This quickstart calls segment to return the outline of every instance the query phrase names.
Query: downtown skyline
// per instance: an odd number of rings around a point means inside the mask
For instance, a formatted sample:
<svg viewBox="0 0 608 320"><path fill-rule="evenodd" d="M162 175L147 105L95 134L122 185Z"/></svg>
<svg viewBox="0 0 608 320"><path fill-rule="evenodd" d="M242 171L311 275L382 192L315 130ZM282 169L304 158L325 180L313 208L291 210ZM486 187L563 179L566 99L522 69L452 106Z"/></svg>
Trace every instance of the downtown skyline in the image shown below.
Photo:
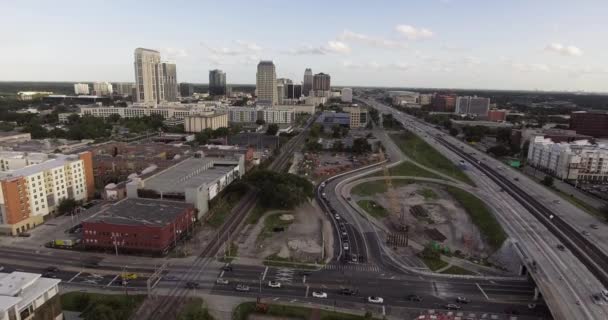
<svg viewBox="0 0 608 320"><path fill-rule="evenodd" d="M566 1L510 1L506 3L486 3L482 1L438 0L401 2L383 1L373 5L340 1L324 5L322 10L294 10L295 4L273 1L262 1L255 6L263 14L249 15L250 3L239 1L213 4L213 10L209 10L210 3L184 1L170 5L155 1L136 15L134 3L120 4L111 0L104 8L96 3L86 8L76 1L58 8L41 1L3 4L12 15L0 22L2 29L18 31L0 35L5 47L0 55L1 81L86 81L133 82L132 53L137 46L159 50L163 59L177 63L177 81L182 82L207 83L209 69L223 69L230 77L229 83L255 84L256 65L261 59L275 62L277 76L301 81L305 67L331 74L335 86L375 86L457 88L591 91L608 92L608 67L603 55L608 45L601 41L608 31L601 24L607 3L586 0L586 6L576 6ZM309 8L319 8L321 2L311 1ZM133 21L138 21L141 27L135 28ZM28 10L35 3L36 11Z"/></svg>

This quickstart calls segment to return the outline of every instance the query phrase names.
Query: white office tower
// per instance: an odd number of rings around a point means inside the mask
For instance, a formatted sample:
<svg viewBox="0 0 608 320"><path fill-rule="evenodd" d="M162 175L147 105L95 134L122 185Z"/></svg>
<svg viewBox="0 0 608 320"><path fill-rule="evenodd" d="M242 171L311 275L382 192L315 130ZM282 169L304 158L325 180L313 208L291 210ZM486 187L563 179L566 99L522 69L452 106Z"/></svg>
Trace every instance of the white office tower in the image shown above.
<svg viewBox="0 0 608 320"><path fill-rule="evenodd" d="M256 80L257 102L260 104L276 105L278 102L277 83L275 66L272 61L260 61L257 67Z"/></svg>
<svg viewBox="0 0 608 320"><path fill-rule="evenodd" d="M146 105L156 107L158 103L165 101L164 92L164 77L162 68L160 62L160 54L158 51L142 48L137 48L134 53L135 80L136 84L136 101Z"/></svg>
<svg viewBox="0 0 608 320"><path fill-rule="evenodd" d="M75 84L74 85L74 91L75 95L89 95L89 85L85 83L77 83Z"/></svg>
<svg viewBox="0 0 608 320"><path fill-rule="evenodd" d="M350 88L343 88L341 92L341 101L343 102L352 103L352 89Z"/></svg>
<svg viewBox="0 0 608 320"><path fill-rule="evenodd" d="M94 83L93 84L93 90L95 95L100 96L107 96L112 94L113 90L112 84L111 84L107 82L96 82Z"/></svg>

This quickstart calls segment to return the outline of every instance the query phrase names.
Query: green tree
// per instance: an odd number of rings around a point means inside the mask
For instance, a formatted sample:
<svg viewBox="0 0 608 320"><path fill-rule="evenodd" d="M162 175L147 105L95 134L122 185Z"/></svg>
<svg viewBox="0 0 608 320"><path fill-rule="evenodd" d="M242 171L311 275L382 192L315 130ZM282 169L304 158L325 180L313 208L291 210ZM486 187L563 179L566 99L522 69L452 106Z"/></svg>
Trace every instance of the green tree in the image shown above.
<svg viewBox="0 0 608 320"><path fill-rule="evenodd" d="M108 121L111 123L118 123L121 119L121 118L120 114L112 114L108 117Z"/></svg>
<svg viewBox="0 0 608 320"><path fill-rule="evenodd" d="M262 119L257 119L255 123L258 125L263 125L267 122L266 121Z"/></svg>
<svg viewBox="0 0 608 320"><path fill-rule="evenodd" d="M314 195L314 187L309 180L293 174L285 173L279 173L268 170L258 170L253 172L247 177L247 181L251 187L258 190L258 197L262 205L272 208L277 208L290 209L306 201Z"/></svg>
<svg viewBox="0 0 608 320"><path fill-rule="evenodd" d="M342 131L340 126L338 125L334 125L332 128L332 137L335 138L341 138L342 136Z"/></svg>
<svg viewBox="0 0 608 320"><path fill-rule="evenodd" d="M599 211L603 218L607 221L608 221L608 204L604 205L599 208Z"/></svg>
<svg viewBox="0 0 608 320"><path fill-rule="evenodd" d="M275 135L277 134L279 130L279 126L276 124L271 124L269 125L268 125L266 133L268 135Z"/></svg>
<svg viewBox="0 0 608 320"><path fill-rule="evenodd" d="M549 187L553 186L554 182L554 178L551 176L547 175L543 178L542 183L542 184Z"/></svg>
<svg viewBox="0 0 608 320"><path fill-rule="evenodd" d="M367 139L363 138L358 138L353 141L352 152L356 154L362 154L371 151L371 146L367 141Z"/></svg>
<svg viewBox="0 0 608 320"><path fill-rule="evenodd" d="M83 315L85 320L119 320L122 318L118 314L117 310L113 309L111 306L104 304L95 304L92 308L88 309Z"/></svg>
<svg viewBox="0 0 608 320"><path fill-rule="evenodd" d="M510 144L511 138L511 129L509 128L499 128L498 130L497 128L496 138L498 142L501 142L505 144Z"/></svg>
<svg viewBox="0 0 608 320"><path fill-rule="evenodd" d="M63 215L65 214L72 213L79 205L79 204L76 200L69 198L63 198L59 203L57 207L57 211L59 215Z"/></svg>
<svg viewBox="0 0 608 320"><path fill-rule="evenodd" d="M449 134L452 136L457 136L459 134L459 130L456 128L452 127L451 129L450 127Z"/></svg>
<svg viewBox="0 0 608 320"><path fill-rule="evenodd" d="M487 149L487 152L492 154L498 157L502 157L508 155L510 150L503 145L497 145Z"/></svg>
<svg viewBox="0 0 608 320"><path fill-rule="evenodd" d="M230 131L227 127L221 127L214 130L213 135L214 138L222 137L226 137L229 135Z"/></svg>
<svg viewBox="0 0 608 320"><path fill-rule="evenodd" d="M338 151L340 151L339 152L344 150L344 145L342 141L340 140L336 140L335 142L334 140L333 147L332 145L333 150Z"/></svg>

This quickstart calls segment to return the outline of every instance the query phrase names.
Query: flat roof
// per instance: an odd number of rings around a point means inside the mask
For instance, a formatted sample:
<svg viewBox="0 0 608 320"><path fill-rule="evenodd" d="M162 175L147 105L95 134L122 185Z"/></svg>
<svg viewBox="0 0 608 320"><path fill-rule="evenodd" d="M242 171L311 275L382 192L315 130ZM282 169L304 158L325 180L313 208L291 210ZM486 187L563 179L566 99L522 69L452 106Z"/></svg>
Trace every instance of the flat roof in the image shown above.
<svg viewBox="0 0 608 320"><path fill-rule="evenodd" d="M186 188L197 188L203 185L212 183L224 176L234 168L239 163L235 158L234 160L223 158L213 158L205 157L203 158L188 158L173 166L145 180L145 189L150 189L164 193L184 193Z"/></svg>
<svg viewBox="0 0 608 320"><path fill-rule="evenodd" d="M39 274L23 272L13 272L11 273L0 273L0 295L7 296L15 296L19 294L23 288L29 286L42 276Z"/></svg>
<svg viewBox="0 0 608 320"><path fill-rule="evenodd" d="M0 132L0 137L18 136L19 135L30 135L30 133L20 132L13 131L9 131L7 132Z"/></svg>
<svg viewBox="0 0 608 320"><path fill-rule="evenodd" d="M137 225L160 226L164 226L173 221L175 217L183 213L185 209L193 208L192 204L183 202L153 199L133 198L126 198L104 209L92 218L84 221L92 223L103 223L125 225Z"/></svg>
<svg viewBox="0 0 608 320"><path fill-rule="evenodd" d="M19 303L22 299L17 297L1 296L0 297L0 312L4 312L8 310Z"/></svg>

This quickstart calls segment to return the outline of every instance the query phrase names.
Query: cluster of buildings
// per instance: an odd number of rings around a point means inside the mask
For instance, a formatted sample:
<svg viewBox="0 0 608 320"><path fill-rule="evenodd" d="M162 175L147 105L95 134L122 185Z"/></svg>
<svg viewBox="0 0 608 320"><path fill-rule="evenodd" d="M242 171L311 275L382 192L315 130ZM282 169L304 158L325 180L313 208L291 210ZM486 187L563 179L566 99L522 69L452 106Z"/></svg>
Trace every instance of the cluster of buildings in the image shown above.
<svg viewBox="0 0 608 320"><path fill-rule="evenodd" d="M429 110L436 113L448 113L477 118L483 120L500 122L506 120L507 111L497 109L491 105L489 98L473 96L458 96L454 94L422 94L417 92L403 91L389 91L388 93L394 105L397 105L410 108L419 108L423 106L428 106Z"/></svg>
<svg viewBox="0 0 608 320"><path fill-rule="evenodd" d="M551 139L540 136L536 136L530 142L527 160L529 165L540 169L551 174L560 179L578 182L599 183L604 183L608 182L608 145L591 143L589 140L579 140L571 142L556 142Z"/></svg>

